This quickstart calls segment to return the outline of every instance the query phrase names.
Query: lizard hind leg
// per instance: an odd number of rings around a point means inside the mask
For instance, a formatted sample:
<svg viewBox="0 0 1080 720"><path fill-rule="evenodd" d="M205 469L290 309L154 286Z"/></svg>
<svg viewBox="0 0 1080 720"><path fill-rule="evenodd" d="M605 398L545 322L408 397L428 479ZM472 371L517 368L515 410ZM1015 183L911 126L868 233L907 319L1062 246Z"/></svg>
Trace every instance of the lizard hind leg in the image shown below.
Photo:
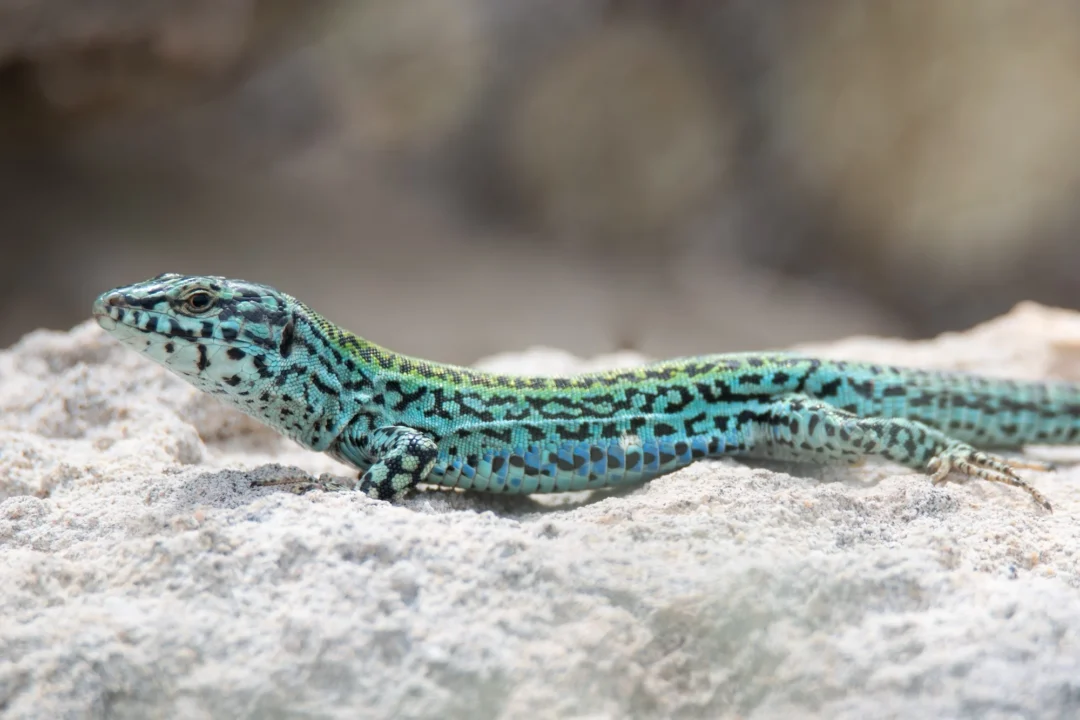
<svg viewBox="0 0 1080 720"><path fill-rule="evenodd" d="M1046 464L1022 460L1012 460L980 451L922 422L899 418L860 417L805 395L792 394L778 398L752 421L753 454L799 461L851 460L875 455L911 468L930 473L936 485L946 481L951 474L975 477L1016 487L1025 491L1042 507L1052 511L1050 503L1041 493L1016 474L1016 468L1050 469Z"/></svg>

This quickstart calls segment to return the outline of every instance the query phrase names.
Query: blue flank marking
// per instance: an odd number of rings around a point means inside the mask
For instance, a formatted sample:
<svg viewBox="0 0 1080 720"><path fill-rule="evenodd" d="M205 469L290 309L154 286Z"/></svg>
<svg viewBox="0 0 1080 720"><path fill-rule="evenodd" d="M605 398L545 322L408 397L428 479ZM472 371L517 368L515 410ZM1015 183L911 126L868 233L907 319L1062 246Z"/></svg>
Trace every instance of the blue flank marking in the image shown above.
<svg viewBox="0 0 1080 720"><path fill-rule="evenodd" d="M552 445L536 444L485 452L476 466L466 465L463 457L449 458L436 464L431 473L431 480L448 487L528 493L574 491L641 481L689 464L697 457L722 455L728 443L723 437L716 438L716 453L708 453L708 447L712 437L705 435L685 439L686 451L676 455L674 441L650 439L626 448L615 439L596 446L586 442L575 441ZM638 454L638 462L633 466L627 466L627 451ZM595 446L603 452L602 459L595 461L590 459ZM510 457L521 457L524 466L516 467L509 463ZM495 458L503 459L498 471L493 470ZM674 458L666 463L659 462L661 454ZM562 470L560 466L579 464L575 469ZM645 454L652 454L652 462L644 463ZM525 469L535 470L536 474L526 476Z"/></svg>
<svg viewBox="0 0 1080 720"><path fill-rule="evenodd" d="M655 472L659 470L659 450L658 443L654 440L652 441L647 441L642 443L642 450L643 454L650 453L653 455L653 461L643 468L646 471L651 472Z"/></svg>
<svg viewBox="0 0 1080 720"><path fill-rule="evenodd" d="M589 460L592 448L591 444L579 443L574 449L574 454L575 462L579 457L583 462L576 472L577 476L587 477L591 470Z"/></svg>
<svg viewBox="0 0 1080 720"><path fill-rule="evenodd" d="M557 454L559 459L565 463L573 464L573 450L571 446L565 444L561 447L560 447Z"/></svg>
<svg viewBox="0 0 1080 720"><path fill-rule="evenodd" d="M535 468L539 469L541 460L539 448L538 446L532 446L524 453L523 457L526 467Z"/></svg>
<svg viewBox="0 0 1080 720"><path fill-rule="evenodd" d="M501 457L503 461L502 467L499 470L495 475L503 482L507 476L510 467L508 459L511 453L508 449L504 449L497 455L494 457Z"/></svg>
<svg viewBox="0 0 1080 720"><path fill-rule="evenodd" d="M607 453L609 457L615 458L617 462L614 469L623 469L625 466L625 453L621 445L617 442L612 442L609 446Z"/></svg>
<svg viewBox="0 0 1080 720"><path fill-rule="evenodd" d="M675 456L674 445L668 441L664 441L659 444L659 449L661 453L667 454ZM665 466L670 465L674 463L674 461L669 461Z"/></svg>

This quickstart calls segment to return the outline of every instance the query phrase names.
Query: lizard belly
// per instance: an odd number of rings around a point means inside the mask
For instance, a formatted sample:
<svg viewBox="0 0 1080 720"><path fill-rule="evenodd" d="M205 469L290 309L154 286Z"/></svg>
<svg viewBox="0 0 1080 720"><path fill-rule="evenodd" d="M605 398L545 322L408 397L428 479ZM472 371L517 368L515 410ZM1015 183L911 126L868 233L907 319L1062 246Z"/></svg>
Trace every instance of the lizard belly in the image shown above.
<svg viewBox="0 0 1080 720"><path fill-rule="evenodd" d="M516 447L489 448L471 456L440 454L424 483L480 491L527 494L586 490L642 482L686 466L698 459L722 454L733 449L722 436L696 436L678 440L643 440L633 437L598 442L552 441Z"/></svg>

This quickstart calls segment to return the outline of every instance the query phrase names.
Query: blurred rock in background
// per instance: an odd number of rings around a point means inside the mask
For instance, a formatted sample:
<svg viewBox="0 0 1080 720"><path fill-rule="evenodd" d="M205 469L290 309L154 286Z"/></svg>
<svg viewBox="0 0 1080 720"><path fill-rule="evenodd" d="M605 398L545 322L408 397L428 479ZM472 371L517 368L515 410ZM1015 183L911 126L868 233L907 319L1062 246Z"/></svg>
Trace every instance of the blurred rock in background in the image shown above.
<svg viewBox="0 0 1080 720"><path fill-rule="evenodd" d="M733 142L730 111L722 87L710 82L709 74L689 42L672 28L616 20L578 38L524 80L510 108L503 150L507 176L529 218L550 234L584 244L600 244L615 254L663 250L657 239L677 234L709 201L724 193L721 182L727 176Z"/></svg>
<svg viewBox="0 0 1080 720"><path fill-rule="evenodd" d="M1080 56L1080 5L1064 2L913 0L908 2L631 0L431 0L298 3L286 0L0 1L0 345L38 326L66 327L86 317L93 297L103 289L168 270L234 275L276 284L358 332L403 351L456 362L542 343L586 355L625 347L657 355L772 347L857 333L923 335L968 325L1027 299L1079 307L1077 216L1070 200L1080 187L1080 87L1071 81Z"/></svg>
<svg viewBox="0 0 1080 720"><path fill-rule="evenodd" d="M1080 193L1080 90L1074 71L1080 64L1080 4L1073 2L1026 3L1021 0L885 2L872 6L853 0L829 1L772 8L770 50L775 59L764 70L762 119L774 173L806 207L810 222L821 228L818 242L804 242L800 262L841 268L858 289L885 306L904 308L915 328L929 331L969 324L1007 309L1021 296L1074 305L1080 302L1076 208L1071 201Z"/></svg>

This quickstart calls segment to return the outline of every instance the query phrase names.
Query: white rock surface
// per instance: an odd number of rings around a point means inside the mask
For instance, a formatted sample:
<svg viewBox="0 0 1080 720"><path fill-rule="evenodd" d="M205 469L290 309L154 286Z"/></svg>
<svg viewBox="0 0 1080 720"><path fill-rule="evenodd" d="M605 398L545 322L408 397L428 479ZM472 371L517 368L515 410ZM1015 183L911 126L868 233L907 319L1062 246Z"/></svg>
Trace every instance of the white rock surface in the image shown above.
<svg viewBox="0 0 1080 720"><path fill-rule="evenodd" d="M1055 515L1042 514L1021 492L980 482L933 488L925 477L882 464L857 470L755 469L733 461L702 463L629 492L530 499L427 491L396 507L351 494L307 494L248 488L251 478L345 470L331 460L299 449L114 343L88 323L67 334L35 332L0 357L0 717L7 718L487 718L741 717L746 718L1073 718L1080 713L1080 468L1033 478L1057 506ZM817 349L838 356L1021 375L1080 378L1080 315L1027 305L969 333L917 344L865 339ZM492 360L502 368L566 370L574 360L540 351ZM1078 458L1076 451L1042 451L1051 457ZM626 357L592 361L626 364Z"/></svg>

